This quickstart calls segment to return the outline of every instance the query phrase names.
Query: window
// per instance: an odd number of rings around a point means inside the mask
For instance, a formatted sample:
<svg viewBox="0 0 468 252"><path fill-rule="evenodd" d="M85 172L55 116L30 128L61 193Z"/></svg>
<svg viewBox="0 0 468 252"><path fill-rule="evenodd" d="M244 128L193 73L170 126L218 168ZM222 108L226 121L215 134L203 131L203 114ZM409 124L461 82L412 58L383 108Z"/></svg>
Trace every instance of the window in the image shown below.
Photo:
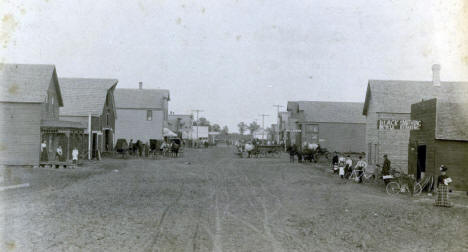
<svg viewBox="0 0 468 252"><path fill-rule="evenodd" d="M106 125L109 126L109 117L110 117L108 112L106 115Z"/></svg>
<svg viewBox="0 0 468 252"><path fill-rule="evenodd" d="M147 110L147 121L151 121L152 119L152 110Z"/></svg>

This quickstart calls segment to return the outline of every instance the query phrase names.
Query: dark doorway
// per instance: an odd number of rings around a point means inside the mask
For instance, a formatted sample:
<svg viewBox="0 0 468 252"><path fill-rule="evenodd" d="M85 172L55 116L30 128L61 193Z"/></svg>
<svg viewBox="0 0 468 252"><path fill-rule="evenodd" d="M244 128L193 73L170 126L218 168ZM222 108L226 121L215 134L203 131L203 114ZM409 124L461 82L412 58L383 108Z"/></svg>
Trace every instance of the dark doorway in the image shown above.
<svg viewBox="0 0 468 252"><path fill-rule="evenodd" d="M104 135L105 139L104 141L105 145L104 148L105 146L105 151L112 151L113 144L112 142L113 138L112 140L112 135L110 130L105 130L105 134Z"/></svg>
<svg viewBox="0 0 468 252"><path fill-rule="evenodd" d="M417 172L416 177L418 180L421 179L421 173L425 173L426 169L426 145L419 145L417 151Z"/></svg>
<svg viewBox="0 0 468 252"><path fill-rule="evenodd" d="M97 135L98 134L94 133L91 135L93 136L92 139L92 158L96 158L97 152L97 142L98 140Z"/></svg>

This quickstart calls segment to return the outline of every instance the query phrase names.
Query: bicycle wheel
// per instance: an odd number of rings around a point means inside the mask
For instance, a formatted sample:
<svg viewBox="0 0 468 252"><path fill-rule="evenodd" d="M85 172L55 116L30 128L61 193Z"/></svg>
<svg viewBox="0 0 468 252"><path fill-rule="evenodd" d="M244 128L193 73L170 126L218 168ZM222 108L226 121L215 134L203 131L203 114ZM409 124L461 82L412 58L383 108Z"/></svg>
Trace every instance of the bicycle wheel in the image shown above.
<svg viewBox="0 0 468 252"><path fill-rule="evenodd" d="M400 184L396 182L391 182L386 186L386 190L387 194L392 195L390 196L398 194L400 191Z"/></svg>
<svg viewBox="0 0 468 252"><path fill-rule="evenodd" d="M414 186L413 191L413 195L420 195L422 191L422 187L420 183L415 183Z"/></svg>

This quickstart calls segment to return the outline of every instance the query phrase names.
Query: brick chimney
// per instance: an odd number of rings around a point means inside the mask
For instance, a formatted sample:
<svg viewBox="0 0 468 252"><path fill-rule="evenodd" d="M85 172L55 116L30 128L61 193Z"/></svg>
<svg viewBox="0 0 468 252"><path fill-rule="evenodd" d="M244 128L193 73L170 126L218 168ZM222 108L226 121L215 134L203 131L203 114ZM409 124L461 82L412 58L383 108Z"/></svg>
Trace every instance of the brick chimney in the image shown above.
<svg viewBox="0 0 468 252"><path fill-rule="evenodd" d="M139 89L141 90L143 87L143 82L139 82Z"/></svg>
<svg viewBox="0 0 468 252"><path fill-rule="evenodd" d="M441 66L439 64L435 64L432 66L433 78L433 86L439 86L441 85L440 80L440 74Z"/></svg>

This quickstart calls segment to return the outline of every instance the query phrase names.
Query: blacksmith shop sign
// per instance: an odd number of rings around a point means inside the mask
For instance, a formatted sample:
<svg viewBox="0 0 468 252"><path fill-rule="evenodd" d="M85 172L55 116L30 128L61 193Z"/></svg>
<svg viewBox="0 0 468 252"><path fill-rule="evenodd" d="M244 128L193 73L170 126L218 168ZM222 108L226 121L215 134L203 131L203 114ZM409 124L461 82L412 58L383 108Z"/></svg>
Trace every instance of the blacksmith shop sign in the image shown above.
<svg viewBox="0 0 468 252"><path fill-rule="evenodd" d="M411 120L398 120L384 119L380 119L382 120L378 120L377 127L380 130L419 130L421 127L421 121Z"/></svg>

